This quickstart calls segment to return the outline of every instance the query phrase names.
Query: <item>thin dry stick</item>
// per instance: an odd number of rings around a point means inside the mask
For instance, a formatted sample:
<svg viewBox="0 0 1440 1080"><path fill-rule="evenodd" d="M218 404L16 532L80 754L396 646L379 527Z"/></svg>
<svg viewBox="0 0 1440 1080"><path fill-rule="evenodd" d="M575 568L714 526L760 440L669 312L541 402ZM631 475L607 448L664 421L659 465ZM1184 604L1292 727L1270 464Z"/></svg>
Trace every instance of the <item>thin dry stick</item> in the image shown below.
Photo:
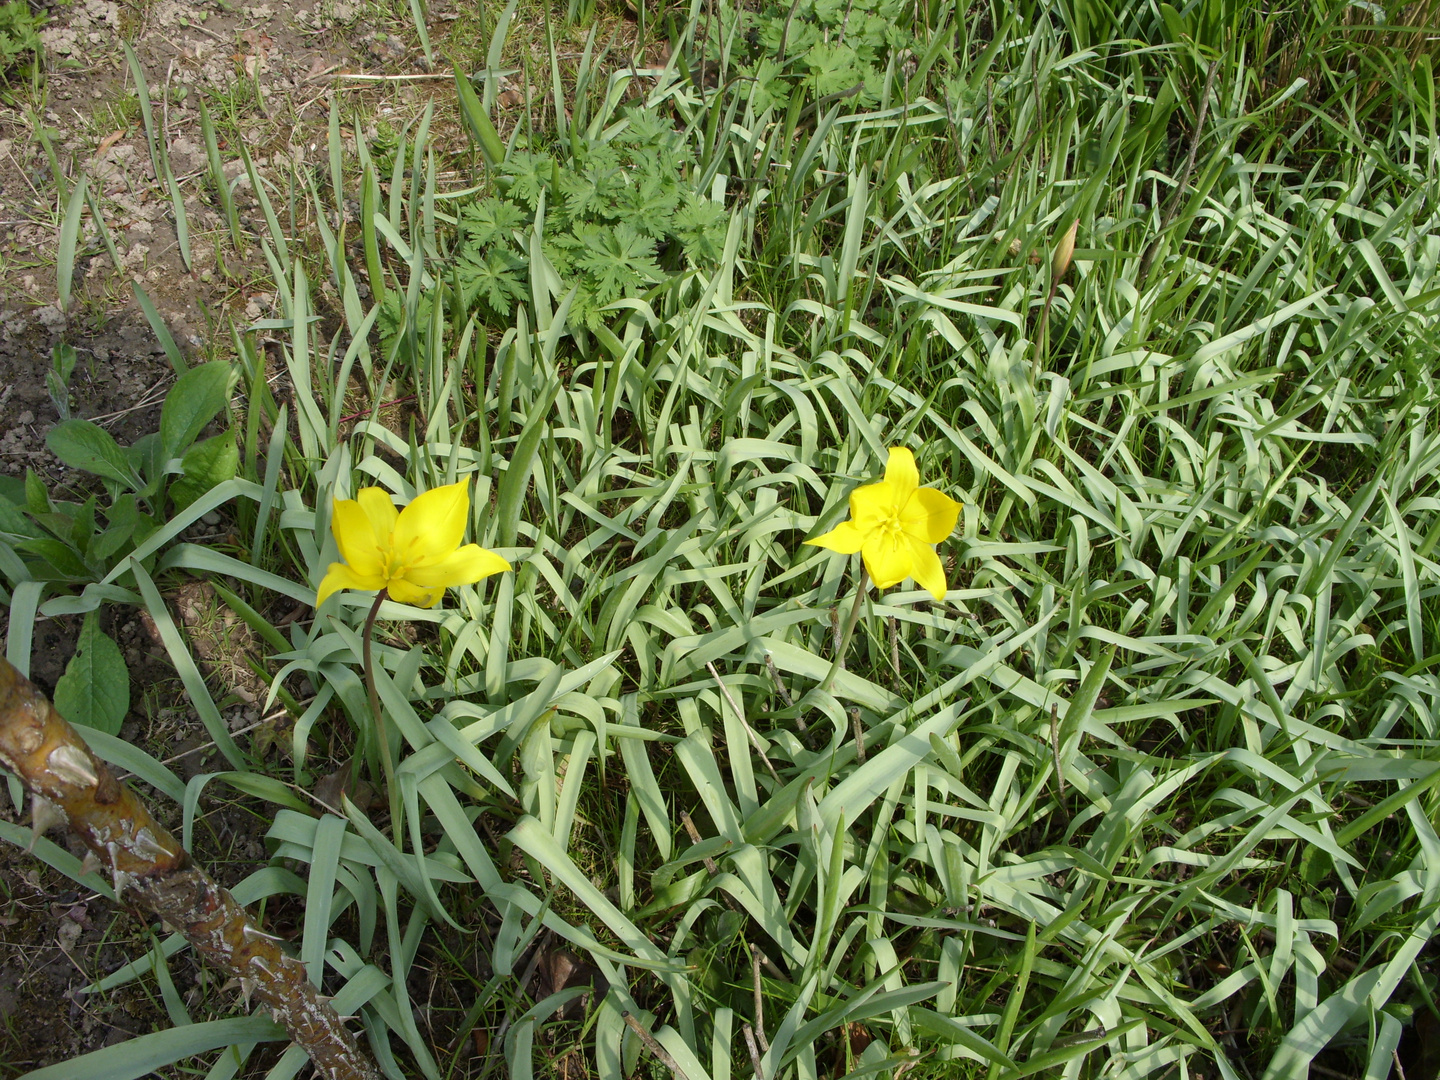
<svg viewBox="0 0 1440 1080"><path fill-rule="evenodd" d="M845 669L844 659L858 622L862 603L870 580L867 567L863 566L857 581L854 601L843 632L839 631L838 614L838 607L831 612L832 627L835 637L835 657L829 670L818 688L821 692L828 692L839 672Z"/></svg>
<svg viewBox="0 0 1440 1080"><path fill-rule="evenodd" d="M368 83L429 81L453 79L454 75L450 72L438 73L415 73L396 75L378 75L343 72L333 76L334 80L361 83ZM324 76L328 72L321 72L311 77L308 81Z"/></svg>
<svg viewBox="0 0 1440 1080"><path fill-rule="evenodd" d="M748 1023L743 1023L742 1029L751 1058L756 1080L763 1080L763 1073L760 1053L757 1046L754 1032Z"/></svg>
<svg viewBox="0 0 1440 1080"><path fill-rule="evenodd" d="M702 838L687 811L681 810L682 822L693 844L701 843ZM703 863L709 873L713 876L718 875L719 871L717 863L711 858L707 856L703 858Z"/></svg>
<svg viewBox="0 0 1440 1080"><path fill-rule="evenodd" d="M692 843L697 844L701 842L702 838L700 834L688 812L682 810L680 815L685 829ZM721 890L721 900L733 911L743 914L743 909L731 894L727 891ZM718 865L713 858L705 856L702 861L708 873L713 877L718 876L720 872Z"/></svg>
<svg viewBox="0 0 1440 1080"><path fill-rule="evenodd" d="M783 786L783 782L765 752L758 735L753 730L712 662L707 662L707 667L726 700L730 705L750 741L777 784Z"/></svg>
<svg viewBox="0 0 1440 1080"><path fill-rule="evenodd" d="M762 988L760 967L761 963L760 952L757 946L751 942L750 946L752 958L752 972L754 995L755 1027L761 1047L766 1053L770 1049L765 1032L763 1009Z"/></svg>
<svg viewBox="0 0 1440 1080"><path fill-rule="evenodd" d="M244 995L258 997L313 1061L319 1075L329 1080L380 1080L380 1074L332 1008L309 982L305 966L260 930L228 892L192 863L189 855L47 701L12 665L0 658L0 762L14 774L30 794L37 827L64 822L89 849L94 862L111 876L117 897L177 928L205 960L239 981Z"/></svg>
<svg viewBox="0 0 1440 1080"><path fill-rule="evenodd" d="M677 1063L659 1043L635 1018L628 1010L621 1013L624 1021L652 1054L676 1076L684 1080L688 1080L687 1076Z"/></svg>
<svg viewBox="0 0 1440 1080"><path fill-rule="evenodd" d="M765 655L765 663L778 692L786 707L790 707L794 704L793 699L780 674L771 654L767 651ZM802 731L806 728L802 720L798 722Z"/></svg>
<svg viewBox="0 0 1440 1080"><path fill-rule="evenodd" d="M852 729L856 744L857 760L859 764L864 764L866 760L866 755L863 726L861 722L860 711L858 707L852 707L849 711Z"/></svg>
<svg viewBox="0 0 1440 1080"><path fill-rule="evenodd" d="M1143 294L1149 270L1163 235L1178 212L1180 202L1193 170L1203 129L1208 113L1209 101L1219 64L1218 58L1210 65L1204 90L1198 111L1196 124L1192 134L1186 161L1178 182L1166 207L1156 236L1143 253L1137 274L1136 287L1137 294Z"/></svg>
<svg viewBox="0 0 1440 1080"><path fill-rule="evenodd" d="M791 708L794 704L793 698L785 684L768 649L765 654L765 661L767 669L786 708ZM810 731L802 715L797 714L794 719L802 742L810 749L816 749Z"/></svg>

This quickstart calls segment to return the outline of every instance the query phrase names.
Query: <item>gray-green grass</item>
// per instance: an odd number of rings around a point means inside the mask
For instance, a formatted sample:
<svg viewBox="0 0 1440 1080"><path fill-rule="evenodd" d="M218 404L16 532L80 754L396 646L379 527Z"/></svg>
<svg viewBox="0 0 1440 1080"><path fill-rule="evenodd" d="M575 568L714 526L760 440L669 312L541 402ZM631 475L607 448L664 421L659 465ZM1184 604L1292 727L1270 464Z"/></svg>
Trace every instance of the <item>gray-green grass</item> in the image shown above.
<svg viewBox="0 0 1440 1080"><path fill-rule="evenodd" d="M238 327L243 475L197 500L154 541L154 569L122 567L78 601L14 584L11 618L123 597L148 607L203 717L224 726L156 585L169 571L226 575L296 709L292 772L233 753L225 783L275 805L275 864L235 890L248 902L292 892L306 904L298 948L395 1077L543 1076L984 1077L1390 1075L1416 1010L1432 1010L1437 977L1426 946L1440 919L1437 543L1440 149L1429 44L1416 31L1356 30L1336 5L1271 16L1253 4L904 7L913 47L891 54L874 96L759 106L746 76L705 87L677 69L740 63L741 25L698 1L664 70L635 70L592 48L564 75L556 55L526 76L565 130L511 129L508 145L568 152L624 136L626 92L679 130L695 161L684 181L730 214L723 250L577 325L537 214L516 233L526 287L507 319L457 303L450 278L460 208L495 189L492 78L462 97L481 145L474 177L442 182L424 116L381 161L332 122L330 188L311 174L281 193L254 179L284 319L262 329L279 341L291 392L277 408L255 332ZM474 480L473 537L512 561L516 572L452 592L431 612L384 605L380 692L391 726L405 820L374 823L351 804L321 816L297 791L331 768L316 736L364 745L371 726L359 665L362 594L280 628L260 614L277 593L305 603L332 559L329 501L376 483L402 496L459 478ZM941 549L951 589L942 603L906 585L866 597L844 671L831 670L859 563L800 544L843 518L849 488L878 477L890 445L913 447L924 479L964 502L960 529ZM206 1076L225 1080L273 1029L261 1018L162 1031L64 1066L64 1077L119 1077L216 1046ZM248 532L234 554L176 543L185 522L227 502ZM208 777L185 784L133 747L100 747L182 806L188 830ZM563 942L599 974L573 986L536 982L529 950ZM488 15L491 74L502 61L514 6ZM1074 265L1052 281L1051 249L1078 218ZM385 294L404 311L386 348L374 330ZM487 966L476 976L450 954L478 934ZM314 235L302 250L283 223L298 201ZM413 398L403 424L379 422L382 401ZM304 1060L293 1046L265 1076L293 1076ZM102 985L164 969L144 957ZM363 218L334 224L347 196ZM77 875L61 849L37 853Z"/></svg>

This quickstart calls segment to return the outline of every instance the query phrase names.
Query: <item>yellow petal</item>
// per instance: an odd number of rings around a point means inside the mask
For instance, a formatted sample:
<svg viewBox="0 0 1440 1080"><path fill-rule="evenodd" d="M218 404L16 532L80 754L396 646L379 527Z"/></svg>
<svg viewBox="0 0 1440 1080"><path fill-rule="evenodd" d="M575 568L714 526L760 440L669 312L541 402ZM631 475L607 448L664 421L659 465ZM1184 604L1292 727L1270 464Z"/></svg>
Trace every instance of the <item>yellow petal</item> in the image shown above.
<svg viewBox="0 0 1440 1080"><path fill-rule="evenodd" d="M387 546L398 515L393 499L389 492L379 487L367 487L357 493L356 500L369 519L376 536L383 546Z"/></svg>
<svg viewBox="0 0 1440 1080"><path fill-rule="evenodd" d="M891 587L911 576L912 568L912 552L907 538L898 539L888 534L879 534L867 539L862 551L863 560L868 573L879 589Z"/></svg>
<svg viewBox="0 0 1440 1080"><path fill-rule="evenodd" d="M513 569L507 560L493 552L469 543L438 562L426 567L406 569L405 580L414 585L424 588L444 588L473 583L493 574Z"/></svg>
<svg viewBox="0 0 1440 1080"><path fill-rule="evenodd" d="M462 543L469 509L468 481L461 482L432 489L418 496L400 512L393 529L393 544L401 565L407 568L430 566L453 553Z"/></svg>
<svg viewBox="0 0 1440 1080"><path fill-rule="evenodd" d="M937 601L944 599L946 592L946 583L942 564L935 550L929 544L911 540L911 575L919 585L929 591Z"/></svg>
<svg viewBox="0 0 1440 1080"><path fill-rule="evenodd" d="M949 538L956 525L961 507L959 503L936 489L927 487L918 489L912 496L901 512L901 520L905 532L913 538L928 544L937 544Z"/></svg>
<svg viewBox="0 0 1440 1080"><path fill-rule="evenodd" d="M431 608L443 595L445 587L428 588L414 585L403 579L393 579L388 583L389 597L398 602L422 608Z"/></svg>
<svg viewBox="0 0 1440 1080"><path fill-rule="evenodd" d="M316 609L320 608L333 593L342 589L354 589L376 591L385 586L385 579L378 575L366 575L358 573L350 567L342 563L331 563L319 587L315 604Z"/></svg>
<svg viewBox="0 0 1440 1080"><path fill-rule="evenodd" d="M880 523L893 517L904 503L903 498L897 500L895 490L888 482L860 486L850 493L849 502L852 522L863 536L868 536L878 528Z"/></svg>
<svg viewBox="0 0 1440 1080"><path fill-rule="evenodd" d="M808 545L819 546L843 554L849 555L861 550L864 537L852 522L847 521L842 523L829 533L804 541Z"/></svg>
<svg viewBox="0 0 1440 1080"><path fill-rule="evenodd" d="M912 452L904 447L892 447L889 451L884 483L893 489L897 505L903 506L919 485L919 474Z"/></svg>
<svg viewBox="0 0 1440 1080"><path fill-rule="evenodd" d="M367 576L382 575L389 539L388 531L377 536L372 519L360 502L353 500L336 500L333 507L331 526L342 557L354 572Z"/></svg>

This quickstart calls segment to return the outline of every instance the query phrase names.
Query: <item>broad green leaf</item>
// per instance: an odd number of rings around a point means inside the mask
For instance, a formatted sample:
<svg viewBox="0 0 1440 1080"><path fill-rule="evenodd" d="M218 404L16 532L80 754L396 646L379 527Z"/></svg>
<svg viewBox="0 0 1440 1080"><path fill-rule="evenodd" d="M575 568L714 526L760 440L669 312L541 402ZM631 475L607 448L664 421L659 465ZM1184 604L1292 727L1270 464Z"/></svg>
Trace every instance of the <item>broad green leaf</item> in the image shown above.
<svg viewBox="0 0 1440 1080"><path fill-rule="evenodd" d="M85 616L74 654L56 685L54 701L56 707L67 719L110 735L118 734L129 708L130 698L129 673L119 648L100 628L98 613L91 612Z"/></svg>
<svg viewBox="0 0 1440 1080"><path fill-rule="evenodd" d="M210 1050L236 1044L287 1039L283 1028L267 1017L252 1016L192 1024L139 1036L65 1062L28 1073L27 1080L138 1080L157 1070Z"/></svg>
<svg viewBox="0 0 1440 1080"><path fill-rule="evenodd" d="M203 429L228 405L235 375L230 363L216 360L201 365L182 374L168 393L162 406L160 426L161 443L165 456L170 458L184 456Z"/></svg>
<svg viewBox="0 0 1440 1080"><path fill-rule="evenodd" d="M46 435L46 447L65 464L117 482L137 491L141 485L126 454L107 431L90 421L72 418L57 424Z"/></svg>
<svg viewBox="0 0 1440 1080"><path fill-rule="evenodd" d="M235 477L239 463L239 454L234 435L228 431L195 445L186 451L182 459L182 478L171 487L170 494L178 509L183 509L213 488Z"/></svg>

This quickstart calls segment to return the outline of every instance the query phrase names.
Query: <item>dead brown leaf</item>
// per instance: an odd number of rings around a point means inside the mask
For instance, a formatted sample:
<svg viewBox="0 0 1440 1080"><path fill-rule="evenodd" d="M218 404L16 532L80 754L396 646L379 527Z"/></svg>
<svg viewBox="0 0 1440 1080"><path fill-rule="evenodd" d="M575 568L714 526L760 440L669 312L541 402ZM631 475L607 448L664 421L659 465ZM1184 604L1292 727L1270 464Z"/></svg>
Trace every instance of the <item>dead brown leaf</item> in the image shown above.
<svg viewBox="0 0 1440 1080"><path fill-rule="evenodd" d="M98 146L94 156L98 159L102 158L126 133L125 129L117 129L105 137Z"/></svg>
<svg viewBox="0 0 1440 1080"><path fill-rule="evenodd" d="M337 71L340 65L330 62L326 56L322 54L313 57L307 71L306 80L314 80Z"/></svg>
<svg viewBox="0 0 1440 1080"><path fill-rule="evenodd" d="M846 1022L842 1031L842 1042L836 1047L831 1065L832 1076L839 1077L845 1075L855 1062L874 1039L873 1034L862 1024L854 1022Z"/></svg>
<svg viewBox="0 0 1440 1080"><path fill-rule="evenodd" d="M599 977L598 969L568 949L560 946L552 946L541 954L537 967L542 983L543 997L576 986L594 987ZM586 1014L586 994L569 1002L557 1011L557 1017L565 1019L579 1019Z"/></svg>
<svg viewBox="0 0 1440 1080"><path fill-rule="evenodd" d="M338 769L322 778L316 783L313 793L317 800L338 812L342 806L344 797L348 797L353 804L363 812L367 812L375 803L375 792L373 786L363 779L355 779L351 762L347 762Z"/></svg>

